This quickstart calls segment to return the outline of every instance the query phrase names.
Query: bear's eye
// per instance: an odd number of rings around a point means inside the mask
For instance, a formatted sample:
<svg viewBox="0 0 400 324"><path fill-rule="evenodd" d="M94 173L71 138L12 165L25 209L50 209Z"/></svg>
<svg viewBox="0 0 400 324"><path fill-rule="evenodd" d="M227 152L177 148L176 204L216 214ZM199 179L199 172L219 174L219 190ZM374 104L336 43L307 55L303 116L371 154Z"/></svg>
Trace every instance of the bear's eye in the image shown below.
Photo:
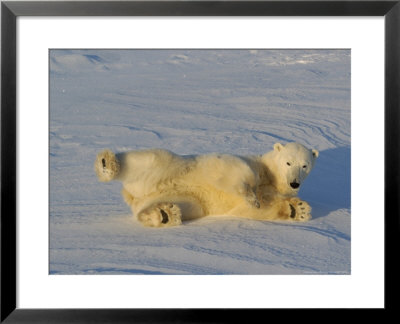
<svg viewBox="0 0 400 324"><path fill-rule="evenodd" d="M289 162L285 163L289 166L291 166L291 164Z"/></svg>
<svg viewBox="0 0 400 324"><path fill-rule="evenodd" d="M307 165L303 165L303 168L306 169L307 167Z"/></svg>

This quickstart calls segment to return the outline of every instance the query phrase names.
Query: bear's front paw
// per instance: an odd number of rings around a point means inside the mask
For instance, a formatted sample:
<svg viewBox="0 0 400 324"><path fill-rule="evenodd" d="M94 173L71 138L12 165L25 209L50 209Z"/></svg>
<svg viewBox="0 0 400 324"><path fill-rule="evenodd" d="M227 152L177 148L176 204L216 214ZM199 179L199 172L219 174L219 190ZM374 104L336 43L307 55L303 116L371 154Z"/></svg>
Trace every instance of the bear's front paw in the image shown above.
<svg viewBox="0 0 400 324"><path fill-rule="evenodd" d="M311 219L311 207L308 203L297 198L293 198L289 200L290 214L289 218L292 220L297 221L306 221L310 219Z"/></svg>
<svg viewBox="0 0 400 324"><path fill-rule="evenodd" d="M115 155L111 150L105 150L97 155L94 167L99 180L105 182L113 180L118 174L120 170L120 165Z"/></svg>
<svg viewBox="0 0 400 324"><path fill-rule="evenodd" d="M246 195L245 198L246 202L251 206L253 207L260 208L260 203L255 194L253 193Z"/></svg>
<svg viewBox="0 0 400 324"><path fill-rule="evenodd" d="M138 215L138 219L144 226L155 227L167 227L174 226L182 224L182 217L180 208L176 204L170 203L159 203L149 207L142 211Z"/></svg>
<svg viewBox="0 0 400 324"><path fill-rule="evenodd" d="M260 203L256 195L250 185L246 184L239 191L239 195L243 195L248 204L253 207L260 208Z"/></svg>

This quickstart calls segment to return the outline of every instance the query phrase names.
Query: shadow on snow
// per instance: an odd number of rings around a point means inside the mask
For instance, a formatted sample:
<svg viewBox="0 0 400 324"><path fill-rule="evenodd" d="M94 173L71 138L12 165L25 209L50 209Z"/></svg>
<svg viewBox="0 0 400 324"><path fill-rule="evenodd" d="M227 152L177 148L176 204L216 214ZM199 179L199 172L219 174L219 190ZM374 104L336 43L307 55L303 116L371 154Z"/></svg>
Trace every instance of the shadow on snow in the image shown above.
<svg viewBox="0 0 400 324"><path fill-rule="evenodd" d="M340 147L319 152L320 153L315 166L309 177L306 180L304 186L300 191L299 197L310 203L313 209L313 219L325 216L331 212L340 209L350 209L351 203L351 151L350 147Z"/></svg>

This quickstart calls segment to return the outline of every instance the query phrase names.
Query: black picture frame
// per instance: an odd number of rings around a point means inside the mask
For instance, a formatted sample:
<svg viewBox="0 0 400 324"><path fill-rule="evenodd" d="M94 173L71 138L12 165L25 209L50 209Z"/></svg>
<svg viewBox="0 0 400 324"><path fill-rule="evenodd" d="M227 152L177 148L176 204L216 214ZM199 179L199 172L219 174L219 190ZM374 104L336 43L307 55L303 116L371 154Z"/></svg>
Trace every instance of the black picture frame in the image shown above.
<svg viewBox="0 0 400 324"><path fill-rule="evenodd" d="M237 322L242 315L255 320L264 316L267 310L189 309L20 309L16 307L17 294L16 279L16 207L17 176L16 171L16 133L16 81L16 50L17 40L16 19L20 16L384 16L385 22L385 203L385 311L395 310L397 305L395 296L399 281L395 265L399 255L395 248L399 245L400 230L399 207L400 202L399 187L400 183L399 164L400 149L399 145L400 71L400 0L392 1L320 1L141 1L92 1L88 2L48 1L5 1L1 3L1 306L1 322L10 323L134 323L163 322L168 323Z"/></svg>

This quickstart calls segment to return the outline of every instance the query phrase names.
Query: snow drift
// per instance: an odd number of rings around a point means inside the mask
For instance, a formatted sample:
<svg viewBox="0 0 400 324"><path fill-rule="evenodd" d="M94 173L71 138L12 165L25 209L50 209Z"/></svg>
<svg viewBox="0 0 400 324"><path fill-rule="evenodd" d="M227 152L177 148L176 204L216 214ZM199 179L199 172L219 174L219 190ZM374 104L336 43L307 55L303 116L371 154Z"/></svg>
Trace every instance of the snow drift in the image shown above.
<svg viewBox="0 0 400 324"><path fill-rule="evenodd" d="M351 274L350 157L350 50L50 50L50 274ZM105 148L118 151L163 147L179 154L201 154L215 152L245 155L266 153L278 141L283 143L296 141L319 150L320 154L315 167L300 191L300 197L311 204L313 219L306 223L261 222L229 217L209 217L186 223L181 227L162 229L144 228L131 217L129 208L124 204L118 183L99 184L92 167L97 152Z"/></svg>

